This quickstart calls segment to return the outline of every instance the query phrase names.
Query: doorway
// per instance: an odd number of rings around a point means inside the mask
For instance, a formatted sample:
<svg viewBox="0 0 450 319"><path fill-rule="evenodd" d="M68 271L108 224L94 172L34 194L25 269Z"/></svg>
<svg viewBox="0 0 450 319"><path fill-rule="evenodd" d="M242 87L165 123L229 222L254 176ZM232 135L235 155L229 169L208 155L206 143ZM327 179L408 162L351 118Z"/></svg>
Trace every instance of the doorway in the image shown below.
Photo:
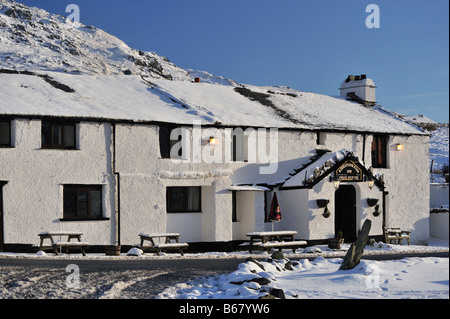
<svg viewBox="0 0 450 319"><path fill-rule="evenodd" d="M337 235L339 231L342 231L345 241L346 242L355 242L357 234L356 223L356 191L354 186L350 185L341 185L335 193L335 235Z"/></svg>

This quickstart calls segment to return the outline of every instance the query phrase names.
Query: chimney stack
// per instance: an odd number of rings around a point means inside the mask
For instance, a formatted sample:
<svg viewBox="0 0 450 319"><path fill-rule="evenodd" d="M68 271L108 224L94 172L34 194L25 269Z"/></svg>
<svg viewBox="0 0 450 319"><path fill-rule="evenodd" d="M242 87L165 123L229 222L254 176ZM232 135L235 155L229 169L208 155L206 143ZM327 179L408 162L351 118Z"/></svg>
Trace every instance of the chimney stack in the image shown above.
<svg viewBox="0 0 450 319"><path fill-rule="evenodd" d="M376 87L371 79L367 78L366 73L361 75L349 75L345 81L341 83L340 89L340 96L352 100L356 101L367 106L373 105L376 103L375 96L375 91Z"/></svg>

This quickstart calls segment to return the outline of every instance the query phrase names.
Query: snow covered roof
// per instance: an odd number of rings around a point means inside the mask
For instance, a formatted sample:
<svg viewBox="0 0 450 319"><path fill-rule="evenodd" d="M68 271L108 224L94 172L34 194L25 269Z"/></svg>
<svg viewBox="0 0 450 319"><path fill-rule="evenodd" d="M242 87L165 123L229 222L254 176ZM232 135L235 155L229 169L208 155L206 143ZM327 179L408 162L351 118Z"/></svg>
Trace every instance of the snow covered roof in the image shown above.
<svg viewBox="0 0 450 319"><path fill-rule="evenodd" d="M297 188L310 188L316 184L332 172L343 163L350 159L356 165L360 168L363 174L373 179L376 185L381 189L385 186L380 176L374 176L371 171L364 167L359 161L352 151L344 149L340 150L341 151L326 153L312 158L311 162L307 164L292 174L292 176L287 179L281 187L282 189Z"/></svg>
<svg viewBox="0 0 450 319"><path fill-rule="evenodd" d="M209 125L266 127L314 130L332 130L373 132L403 134L426 134L420 129L379 106L369 107L340 98L307 92L302 92L285 87L265 87L203 83L150 78L136 75L97 75L87 74L77 75L58 72L11 72L0 69L0 115L48 116L63 117L90 118L144 122L166 122L179 124L192 125L193 120L201 120L202 124Z"/></svg>

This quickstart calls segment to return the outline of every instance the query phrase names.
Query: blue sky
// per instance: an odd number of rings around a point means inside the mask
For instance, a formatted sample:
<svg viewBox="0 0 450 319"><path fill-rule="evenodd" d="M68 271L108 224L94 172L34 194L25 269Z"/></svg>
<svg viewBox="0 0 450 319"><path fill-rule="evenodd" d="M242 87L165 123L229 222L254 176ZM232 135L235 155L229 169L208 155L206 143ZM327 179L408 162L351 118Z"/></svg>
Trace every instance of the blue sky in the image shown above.
<svg viewBox="0 0 450 319"><path fill-rule="evenodd" d="M131 47L145 51L153 51L168 58L179 67L203 70L235 80L240 83L260 85L285 85L300 90L338 96L340 83L350 74L365 74L375 82L377 102L389 109L407 115L422 114L438 122L449 122L449 0L340 0L291 0L146 0L138 1L98 0L17 0L22 3L42 8L50 12L66 15L66 6L72 2L80 7L80 22L86 25L94 25L120 38ZM380 28L366 28L366 6L372 3L378 5L380 12Z"/></svg>

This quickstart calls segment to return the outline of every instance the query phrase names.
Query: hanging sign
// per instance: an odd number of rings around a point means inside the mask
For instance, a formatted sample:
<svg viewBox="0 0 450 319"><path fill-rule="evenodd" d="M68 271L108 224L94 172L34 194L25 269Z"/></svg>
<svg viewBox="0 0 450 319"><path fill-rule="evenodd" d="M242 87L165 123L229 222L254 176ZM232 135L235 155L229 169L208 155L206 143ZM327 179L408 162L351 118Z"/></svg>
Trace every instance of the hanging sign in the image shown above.
<svg viewBox="0 0 450 319"><path fill-rule="evenodd" d="M349 160L348 160L337 169L335 173L338 180L343 181L363 181L363 176L362 171L353 161Z"/></svg>

